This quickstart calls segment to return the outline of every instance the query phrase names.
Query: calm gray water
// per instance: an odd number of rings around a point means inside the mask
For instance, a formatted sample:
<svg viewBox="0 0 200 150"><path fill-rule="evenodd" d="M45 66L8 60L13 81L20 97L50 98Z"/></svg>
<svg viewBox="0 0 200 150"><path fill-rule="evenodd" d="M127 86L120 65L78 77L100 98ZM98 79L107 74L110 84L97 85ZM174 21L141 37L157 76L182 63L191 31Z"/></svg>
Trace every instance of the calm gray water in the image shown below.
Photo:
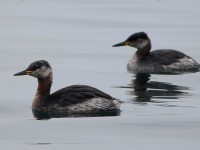
<svg viewBox="0 0 200 150"><path fill-rule="evenodd" d="M200 136L200 104L199 95L200 87L199 83L200 73L179 75L151 75L145 85L140 83L134 74L127 73L126 66L128 60L134 52L133 48L128 47L112 48L112 45L122 41L134 32L143 31L147 32L152 40L153 49L162 48L171 48L180 50L200 62L200 44L199 40L200 34L200 1L196 0L147 0L67 0L1 0L0 5L0 67L1 71L0 78L0 149L15 149L19 150L26 149L60 149L86 150L91 149L100 150L119 150L123 149L130 150L166 150L170 149L177 150L198 150L200 146L199 140ZM13 77L13 74L26 68L32 62L39 59L44 59L50 61L54 72L54 81L52 92L69 85L76 84L87 84L100 89L123 101L121 115L116 117L61 118L46 120L37 120L33 117L31 109L32 99L35 93L37 82L33 77Z"/></svg>

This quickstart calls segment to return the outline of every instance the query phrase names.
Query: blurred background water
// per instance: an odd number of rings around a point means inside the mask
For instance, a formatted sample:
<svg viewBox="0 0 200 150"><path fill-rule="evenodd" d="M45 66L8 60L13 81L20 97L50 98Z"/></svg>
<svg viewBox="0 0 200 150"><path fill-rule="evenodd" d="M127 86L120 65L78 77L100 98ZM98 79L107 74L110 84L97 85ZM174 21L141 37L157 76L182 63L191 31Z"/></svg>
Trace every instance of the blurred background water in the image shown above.
<svg viewBox="0 0 200 150"><path fill-rule="evenodd" d="M1 92L0 99L0 149L55 149L59 148L70 149L109 149L122 149L153 150L158 149L195 150L199 149L200 125L199 77L200 73L177 75L151 75L141 79L137 76L126 71L126 64L135 50L130 47L112 48L112 45L124 40L133 33L141 31L147 32L152 41L152 49L165 48L177 49L187 54L200 63L200 45L199 41L200 29L200 2L196 0L187 1L182 0L85 0L41 0L0 0L0 67L1 71L0 78L0 88ZM13 74L24 69L32 62L39 59L49 60L54 72L54 82L52 88L52 92L69 85L76 84L87 84L102 90L123 101L121 115L116 117L105 117L61 118L46 120L36 120L33 116L31 109L32 100L36 90L37 82L33 77L13 77Z"/></svg>

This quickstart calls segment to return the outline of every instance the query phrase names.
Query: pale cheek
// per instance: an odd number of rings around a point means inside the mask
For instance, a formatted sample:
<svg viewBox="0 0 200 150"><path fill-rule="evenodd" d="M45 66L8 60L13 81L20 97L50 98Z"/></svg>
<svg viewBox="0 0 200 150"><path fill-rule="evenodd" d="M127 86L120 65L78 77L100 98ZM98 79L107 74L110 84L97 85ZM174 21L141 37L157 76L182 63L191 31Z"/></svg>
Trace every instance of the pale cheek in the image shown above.
<svg viewBox="0 0 200 150"><path fill-rule="evenodd" d="M37 71L36 71L31 74L32 76L37 78L41 78L41 74Z"/></svg>
<svg viewBox="0 0 200 150"><path fill-rule="evenodd" d="M41 70L37 70L33 72L32 71L32 76L36 77L37 78L43 78L48 77L51 72L51 70L47 69L39 69Z"/></svg>
<svg viewBox="0 0 200 150"><path fill-rule="evenodd" d="M148 43L148 41L144 41L139 44L138 45L139 48L141 48L145 47Z"/></svg>
<svg viewBox="0 0 200 150"><path fill-rule="evenodd" d="M43 74L43 76L44 78L48 76L49 76L49 75L51 71L52 70L45 70Z"/></svg>

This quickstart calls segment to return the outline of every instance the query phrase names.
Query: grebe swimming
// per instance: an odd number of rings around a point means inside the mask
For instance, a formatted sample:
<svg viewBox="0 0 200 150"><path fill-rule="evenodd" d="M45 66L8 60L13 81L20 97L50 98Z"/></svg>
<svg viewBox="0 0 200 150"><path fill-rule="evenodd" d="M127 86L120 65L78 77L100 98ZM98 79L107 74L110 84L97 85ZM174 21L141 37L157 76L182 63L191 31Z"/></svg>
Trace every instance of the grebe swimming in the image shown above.
<svg viewBox="0 0 200 150"><path fill-rule="evenodd" d="M32 107L34 109L45 111L65 112L68 113L95 113L116 112L120 112L120 101L103 92L93 87L85 85L74 85L66 87L57 91L50 95L50 91L52 83L53 76L52 75L52 69L50 65L47 61L43 60L39 60L34 62L29 65L27 69L18 73L14 74L14 76L29 75L34 77L38 79L38 84L37 91L33 100Z"/></svg>
<svg viewBox="0 0 200 150"><path fill-rule="evenodd" d="M195 60L181 52L176 50L168 49L161 49L150 52L151 48L151 43L150 39L146 33L142 32L137 32L139 33L135 33L129 37L128 38L128 39L123 42L113 45L113 47L124 46L129 46L137 48L137 51L129 61L127 67L128 71L135 73L146 73L171 74L175 74L191 72L196 72L200 70L200 64L198 64Z"/></svg>

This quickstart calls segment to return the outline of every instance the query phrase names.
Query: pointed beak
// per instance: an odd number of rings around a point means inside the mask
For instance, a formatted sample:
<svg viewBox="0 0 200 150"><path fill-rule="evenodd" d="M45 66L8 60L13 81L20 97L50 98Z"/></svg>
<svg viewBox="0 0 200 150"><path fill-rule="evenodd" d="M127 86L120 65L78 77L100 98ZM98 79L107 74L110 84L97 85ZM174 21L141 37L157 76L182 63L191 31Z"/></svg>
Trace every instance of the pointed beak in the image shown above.
<svg viewBox="0 0 200 150"><path fill-rule="evenodd" d="M31 75L32 71L26 70L19 72L13 75L16 76L29 75Z"/></svg>
<svg viewBox="0 0 200 150"><path fill-rule="evenodd" d="M114 47L125 46L129 46L129 42L125 42L127 41L116 44L111 47Z"/></svg>

